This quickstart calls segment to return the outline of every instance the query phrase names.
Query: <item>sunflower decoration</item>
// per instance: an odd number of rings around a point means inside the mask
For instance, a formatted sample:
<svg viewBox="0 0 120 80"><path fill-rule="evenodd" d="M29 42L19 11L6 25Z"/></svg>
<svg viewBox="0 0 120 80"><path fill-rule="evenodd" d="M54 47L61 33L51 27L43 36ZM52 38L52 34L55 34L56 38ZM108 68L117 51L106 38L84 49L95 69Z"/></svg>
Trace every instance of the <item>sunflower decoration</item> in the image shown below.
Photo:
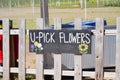
<svg viewBox="0 0 120 80"><path fill-rule="evenodd" d="M78 48L80 53L82 54L86 54L88 51L88 45L83 43L84 44L79 44Z"/></svg>
<svg viewBox="0 0 120 80"><path fill-rule="evenodd" d="M31 51L35 52L33 51L37 52L41 52L43 49L42 44L37 42L36 40L33 45L32 43L30 47L31 49Z"/></svg>

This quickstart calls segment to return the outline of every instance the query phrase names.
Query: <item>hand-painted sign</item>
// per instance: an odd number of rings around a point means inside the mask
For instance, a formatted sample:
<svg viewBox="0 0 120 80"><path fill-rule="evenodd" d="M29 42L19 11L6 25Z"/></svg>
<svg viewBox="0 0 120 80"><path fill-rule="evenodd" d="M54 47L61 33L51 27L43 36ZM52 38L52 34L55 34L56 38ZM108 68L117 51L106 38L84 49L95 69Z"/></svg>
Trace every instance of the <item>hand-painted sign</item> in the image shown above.
<svg viewBox="0 0 120 80"><path fill-rule="evenodd" d="M29 33L29 48L30 52L36 52L51 53L70 53L85 54L90 54L91 52L90 53L91 49L91 32L88 30L30 30Z"/></svg>

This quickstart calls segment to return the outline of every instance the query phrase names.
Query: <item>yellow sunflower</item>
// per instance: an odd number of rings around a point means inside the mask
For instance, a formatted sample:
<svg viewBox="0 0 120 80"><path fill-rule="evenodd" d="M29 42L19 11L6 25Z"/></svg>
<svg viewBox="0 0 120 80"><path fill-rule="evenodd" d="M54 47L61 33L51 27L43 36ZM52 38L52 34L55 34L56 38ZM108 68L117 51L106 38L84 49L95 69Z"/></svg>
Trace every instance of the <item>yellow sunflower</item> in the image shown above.
<svg viewBox="0 0 120 80"><path fill-rule="evenodd" d="M84 52L88 50L88 45L86 44L81 44L77 47L79 48L80 52Z"/></svg>

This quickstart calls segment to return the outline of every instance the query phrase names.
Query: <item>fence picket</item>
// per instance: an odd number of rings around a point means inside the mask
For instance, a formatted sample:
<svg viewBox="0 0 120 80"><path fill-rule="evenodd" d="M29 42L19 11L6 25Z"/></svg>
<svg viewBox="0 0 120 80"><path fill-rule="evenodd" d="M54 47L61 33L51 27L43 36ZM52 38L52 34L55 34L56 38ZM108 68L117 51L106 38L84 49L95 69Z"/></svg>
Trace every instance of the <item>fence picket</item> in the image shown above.
<svg viewBox="0 0 120 80"><path fill-rule="evenodd" d="M61 80L61 72L62 74L61 68L61 64L62 66L61 61L61 54L59 53L54 53L54 80ZM54 29L61 30L61 26L62 22L61 18L55 18L54 21Z"/></svg>
<svg viewBox="0 0 120 80"><path fill-rule="evenodd" d="M37 54L36 57L36 80L44 80L44 76L42 75L44 75L43 68L43 61L44 63L43 58L43 54L41 53L39 54Z"/></svg>
<svg viewBox="0 0 120 80"><path fill-rule="evenodd" d="M10 76L10 46L9 42L10 34L9 19L4 19L3 22L3 76L4 80L9 80Z"/></svg>
<svg viewBox="0 0 120 80"><path fill-rule="evenodd" d="M74 67L75 71L74 80L82 80L82 55L78 54L80 55L76 55L75 53L74 58ZM78 30L82 29L82 19L76 18L75 21L75 29Z"/></svg>
<svg viewBox="0 0 120 80"><path fill-rule="evenodd" d="M26 64L25 66L26 58L26 42L25 29L26 22L25 19L21 19L20 21L19 28L19 80L25 80L25 75L26 71L25 73L26 69L25 71Z"/></svg>
<svg viewBox="0 0 120 80"><path fill-rule="evenodd" d="M104 52L104 44L103 46L104 42L104 23L102 18L97 18L96 21L96 28L95 41L95 61L96 65L95 63L95 68L96 72L95 70L96 74L95 72L96 77L95 75L95 80L103 80L103 64L104 60L103 56Z"/></svg>
<svg viewBox="0 0 120 80"><path fill-rule="evenodd" d="M54 56L54 80L61 80L61 54L59 54L55 53Z"/></svg>
<svg viewBox="0 0 120 80"><path fill-rule="evenodd" d="M44 74L43 69L43 64L44 66L43 62L44 64L44 58L43 53L37 53L36 56L36 80L44 80L44 76L43 76ZM36 22L37 29L42 29L40 30L44 29L44 23L42 18L37 18L37 22L36 20L37 24Z"/></svg>
<svg viewBox="0 0 120 80"><path fill-rule="evenodd" d="M116 41L116 80L119 80L120 78L120 61L119 63L120 59L120 53L119 55L120 49L120 17L118 18L117 19L117 28Z"/></svg>

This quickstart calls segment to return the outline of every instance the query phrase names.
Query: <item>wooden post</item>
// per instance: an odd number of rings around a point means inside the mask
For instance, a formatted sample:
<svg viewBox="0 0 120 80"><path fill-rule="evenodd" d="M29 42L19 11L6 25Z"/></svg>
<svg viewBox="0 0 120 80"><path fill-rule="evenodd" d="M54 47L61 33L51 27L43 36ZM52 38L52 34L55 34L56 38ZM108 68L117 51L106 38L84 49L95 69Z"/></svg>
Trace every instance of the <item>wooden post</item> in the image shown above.
<svg viewBox="0 0 120 80"><path fill-rule="evenodd" d="M26 43L25 39L26 41L25 30L25 26L26 24L25 19L21 19L20 21L19 28L19 80L25 80L25 72L26 74L25 70L26 64L25 66L26 56Z"/></svg>
<svg viewBox="0 0 120 80"><path fill-rule="evenodd" d="M41 53L39 54L37 54L36 57L36 80L44 80L44 76L43 67L43 61L44 63L43 58L43 54Z"/></svg>
<svg viewBox="0 0 120 80"><path fill-rule="evenodd" d="M55 18L54 21L54 29L57 30L61 30L62 20L61 18Z"/></svg>
<svg viewBox="0 0 120 80"><path fill-rule="evenodd" d="M74 69L75 71L74 80L82 80L82 55L78 54L75 54L74 57ZM82 19L76 18L75 21L75 29L78 30L82 29Z"/></svg>
<svg viewBox="0 0 120 80"><path fill-rule="evenodd" d="M117 20L117 28L116 41L116 80L119 80L120 78L120 17L118 17Z"/></svg>
<svg viewBox="0 0 120 80"><path fill-rule="evenodd" d="M54 80L61 80L61 72L62 74L61 68L61 64L62 66L61 61L61 54L59 53L55 53L54 56ZM61 30L61 26L62 22L61 18L55 18L54 21L54 29Z"/></svg>
<svg viewBox="0 0 120 80"><path fill-rule="evenodd" d="M99 18L97 18L96 21L96 28L95 41L95 62L96 60L95 69L95 80L103 80L103 75L105 74L103 74L104 60L103 56L104 54L104 44L103 46L104 42L104 23L103 19Z"/></svg>
<svg viewBox="0 0 120 80"><path fill-rule="evenodd" d="M5 80L9 80L10 76L10 47L9 43L10 33L9 20L10 19L4 19L3 22L3 79Z"/></svg>
<svg viewBox="0 0 120 80"><path fill-rule="evenodd" d="M45 27L48 27L49 25L49 20L48 7L48 0L40 0L40 8L41 14L41 18L43 18L43 22Z"/></svg>
<svg viewBox="0 0 120 80"><path fill-rule="evenodd" d="M44 53L37 53L36 56L36 80L44 80L44 73L43 70L44 72L43 65L44 59L43 54ZM37 22L36 20L37 24L36 22L37 29L44 29L44 25L43 20L42 18L37 18Z"/></svg>

